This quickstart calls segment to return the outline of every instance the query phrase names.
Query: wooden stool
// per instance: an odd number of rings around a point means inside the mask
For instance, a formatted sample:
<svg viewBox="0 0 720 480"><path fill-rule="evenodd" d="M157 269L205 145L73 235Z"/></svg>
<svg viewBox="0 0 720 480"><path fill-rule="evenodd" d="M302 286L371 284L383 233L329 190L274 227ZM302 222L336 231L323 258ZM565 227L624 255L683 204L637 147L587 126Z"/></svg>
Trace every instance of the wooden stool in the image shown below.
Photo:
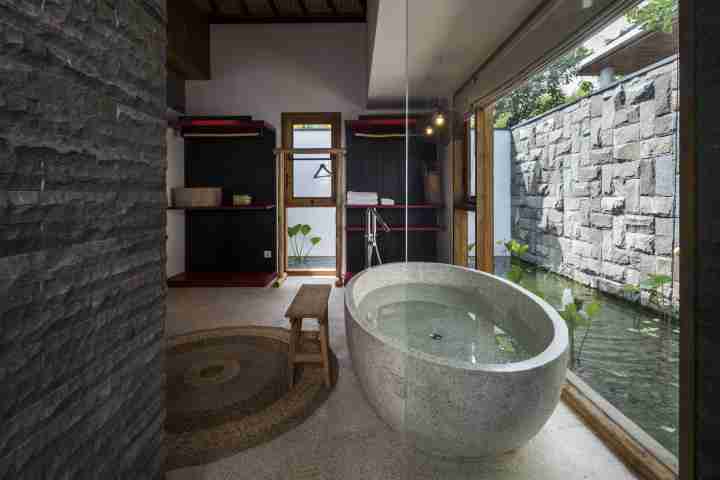
<svg viewBox="0 0 720 480"><path fill-rule="evenodd" d="M294 382L294 369L296 363L321 363L323 368L325 383L328 389L331 385L329 346L328 313L328 302L332 287L328 285L302 285L285 315L290 320L290 340L288 360L290 383L292 389ZM319 342L320 353L303 353L302 348L302 321L307 318L316 319L319 325L319 338L313 339Z"/></svg>

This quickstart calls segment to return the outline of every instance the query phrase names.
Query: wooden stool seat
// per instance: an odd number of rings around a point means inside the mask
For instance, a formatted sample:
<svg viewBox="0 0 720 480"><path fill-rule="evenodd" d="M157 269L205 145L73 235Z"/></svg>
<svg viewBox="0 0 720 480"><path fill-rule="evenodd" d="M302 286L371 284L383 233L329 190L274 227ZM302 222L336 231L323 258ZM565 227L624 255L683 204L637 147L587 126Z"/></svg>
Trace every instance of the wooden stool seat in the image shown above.
<svg viewBox="0 0 720 480"><path fill-rule="evenodd" d="M302 285L298 293L293 300L285 315L290 320L290 340L288 360L290 388L294 386L294 373L295 365L299 363L313 363L322 364L325 383L328 389L331 385L329 350L328 303L332 287L328 285ZM303 332L302 323L304 319L317 319L319 326L319 332ZM319 344L319 352L304 352L302 346L304 340Z"/></svg>

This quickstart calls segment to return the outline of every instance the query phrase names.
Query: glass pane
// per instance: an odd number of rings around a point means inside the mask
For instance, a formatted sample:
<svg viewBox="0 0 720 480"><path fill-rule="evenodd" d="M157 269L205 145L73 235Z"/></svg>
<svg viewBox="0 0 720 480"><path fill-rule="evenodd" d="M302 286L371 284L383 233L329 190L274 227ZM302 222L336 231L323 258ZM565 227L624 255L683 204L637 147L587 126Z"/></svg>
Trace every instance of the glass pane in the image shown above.
<svg viewBox="0 0 720 480"><path fill-rule="evenodd" d="M508 129L511 136L512 239L527 253L512 258L512 278L563 312L572 338L569 368L596 391L672 453L678 453L679 321L678 271L679 253L678 95L677 2L644 2L562 56L496 103L496 128Z"/></svg>
<svg viewBox="0 0 720 480"><path fill-rule="evenodd" d="M332 196L332 163L329 154L294 154L293 159L293 197L298 198L327 198ZM293 148L332 148L332 127L328 124L294 124L293 129Z"/></svg>
<svg viewBox="0 0 720 480"><path fill-rule="evenodd" d="M468 192L470 197L474 197L476 193L476 131L475 122L476 118L473 114L467 122L468 128L468 162L469 166L468 171L468 180L467 178Z"/></svg>
<svg viewBox="0 0 720 480"><path fill-rule="evenodd" d="M337 267L335 261L336 253L336 209L332 207L300 207L287 209L288 239L288 269L313 270L333 270Z"/></svg>
<svg viewBox="0 0 720 480"><path fill-rule="evenodd" d="M476 261L476 229L475 220L476 216L474 211L468 211L467 214L468 217L467 222L467 256L468 254L467 263L467 267L475 269L477 264Z"/></svg>
<svg viewBox="0 0 720 480"><path fill-rule="evenodd" d="M332 196L332 163L330 159L319 159L317 155L312 158L299 158L296 154L293 163L293 196L296 198L323 198Z"/></svg>

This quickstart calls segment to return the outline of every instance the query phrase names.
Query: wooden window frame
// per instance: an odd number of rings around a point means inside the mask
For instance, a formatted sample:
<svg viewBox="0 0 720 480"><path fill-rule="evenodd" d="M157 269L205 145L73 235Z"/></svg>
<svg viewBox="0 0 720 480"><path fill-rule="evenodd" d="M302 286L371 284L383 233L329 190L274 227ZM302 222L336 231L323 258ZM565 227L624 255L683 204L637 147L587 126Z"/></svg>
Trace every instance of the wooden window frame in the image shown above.
<svg viewBox="0 0 720 480"><path fill-rule="evenodd" d="M494 113L494 104L475 110L476 166L475 226L476 232L475 250L476 254L476 269L489 273L494 273Z"/></svg>
<svg viewBox="0 0 720 480"><path fill-rule="evenodd" d="M342 284L344 259L344 178L343 174L344 162L344 156L340 152L331 154L332 184L332 196L325 198L293 198L292 193L292 156L288 154L283 155L281 175L278 179L278 185L283 187L279 195L283 201L280 228L279 237L282 248L278 255L280 259L279 263L283 275L298 276L317 276L334 275L338 286ZM287 209L297 207L334 207L336 211L336 264L335 269L319 270L306 270L296 269L292 270L288 269L287 232ZM283 149L293 149L293 125L298 123L315 124L332 124L331 140L333 149L340 149L342 141L342 118L340 112L323 112L303 113L285 112L281 114L282 128L281 140Z"/></svg>
<svg viewBox="0 0 720 480"><path fill-rule="evenodd" d="M342 136L341 112L294 113L282 113L282 148L293 149L293 124L331 124L331 148L340 148ZM293 160L292 155L286 155L285 164L285 201L286 207L336 207L338 194L340 189L338 183L338 159L336 154L330 154L332 176L330 197L294 197L293 190Z"/></svg>
<svg viewBox="0 0 720 480"><path fill-rule="evenodd" d="M463 131L459 147L455 151L463 157L455 164L457 168L455 182L462 190L461 195L457 195L454 215L453 260L456 265L468 266L467 227L468 229L467 211L475 211L475 269L494 274L494 168L493 164L494 104L484 107L475 109L472 114L475 118L476 166L475 177L476 195L470 197L468 184L470 168L469 154L470 150L470 122L463 119ZM457 174L462 175L462 179L457 178Z"/></svg>

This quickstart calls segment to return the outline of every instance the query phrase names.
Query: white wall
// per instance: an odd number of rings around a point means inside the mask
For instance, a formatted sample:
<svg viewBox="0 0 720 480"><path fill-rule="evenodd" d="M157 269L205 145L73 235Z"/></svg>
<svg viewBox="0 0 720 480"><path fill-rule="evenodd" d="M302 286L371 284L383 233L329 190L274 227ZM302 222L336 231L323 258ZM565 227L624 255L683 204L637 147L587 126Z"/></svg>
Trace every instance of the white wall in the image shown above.
<svg viewBox="0 0 720 480"><path fill-rule="evenodd" d="M211 25L211 59L212 81L190 81L186 83L187 110L190 115L251 115L254 119L267 121L277 129L277 144L281 144L281 113L286 112L341 112L342 120L353 119L365 111L367 100L367 54L368 41L366 24L266 24L262 25ZM310 212L294 211L289 221L308 223L324 238L321 246L312 255L335 256L335 218L334 214L314 215Z"/></svg>
<svg viewBox="0 0 720 480"><path fill-rule="evenodd" d="M166 263L166 271L168 277L184 272L185 268L185 211L167 211L167 224L166 229L168 237L166 245L167 258ZM184 186L184 141L178 134L177 137L172 129L167 129L166 133L167 151L167 161L166 180L168 199L168 205L170 202L170 192L173 187Z"/></svg>
<svg viewBox="0 0 720 480"><path fill-rule="evenodd" d="M211 61L212 81L189 81L186 85L188 114L213 114L218 115L243 114L252 115L255 119L268 121L278 129L278 145L280 141L281 112L341 112L343 120L354 118L365 109L367 101L367 28L365 23L351 24L311 24L211 25Z"/></svg>

